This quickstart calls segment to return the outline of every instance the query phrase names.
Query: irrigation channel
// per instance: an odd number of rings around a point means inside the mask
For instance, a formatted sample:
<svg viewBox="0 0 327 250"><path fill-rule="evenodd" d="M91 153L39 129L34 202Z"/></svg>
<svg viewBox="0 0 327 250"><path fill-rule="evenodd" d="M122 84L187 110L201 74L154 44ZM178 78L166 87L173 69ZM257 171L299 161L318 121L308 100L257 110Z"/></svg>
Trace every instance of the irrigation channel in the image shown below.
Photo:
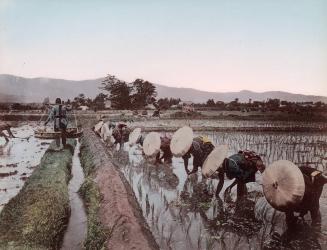
<svg viewBox="0 0 327 250"><path fill-rule="evenodd" d="M42 157L50 144L52 140L43 140L34 138L33 133L36 123L31 123L27 124L22 124L18 127L12 129L13 133L19 137L29 137L29 140L16 138L10 140L7 144L3 138L0 138L0 212L5 204L12 198L18 194L25 182L37 167ZM71 212L70 217L63 241L62 248L72 250L82 249L82 245L86 235L87 225L87 219L82 199L79 196L78 191L84 180L84 175L80 164L79 153L80 145L78 141L74 151L71 174L72 176L68 188Z"/></svg>
<svg viewBox="0 0 327 250"><path fill-rule="evenodd" d="M69 221L66 232L64 236L63 244L61 250L75 250L82 249L84 239L86 235L87 229L87 218L85 210L83 201L77 192L84 181L84 174L81 165L79 156L80 150L80 143L78 142L76 146L73 158L72 169L72 178L69 183L68 190L69 188L69 194L71 213Z"/></svg>
<svg viewBox="0 0 327 250"><path fill-rule="evenodd" d="M248 184L249 192L248 198L240 203L235 202L235 189L227 203L223 201L223 191L219 200L213 196L218 180L202 179L200 172L187 177L184 170L182 158L173 158L172 165L154 165L144 160L140 150L136 147L130 148L125 146L125 150L114 152L114 163L121 170L131 186L142 210L145 218L159 246L163 249L273 249L281 247L287 249L327 249L327 193L326 186L320 199L322 218L321 230L315 230L309 226L310 217L306 217L302 225L292 234L286 231L284 214L277 212L268 205L263 197L260 183L261 175L257 175L258 182ZM216 145L225 143L229 145L230 155L241 149L248 149L259 152L267 165L278 159L288 159L299 165L307 164L321 170L326 170L327 164L327 136L319 134L291 133L250 133L236 132L232 133L216 132L207 134ZM232 181L225 181L225 189Z"/></svg>

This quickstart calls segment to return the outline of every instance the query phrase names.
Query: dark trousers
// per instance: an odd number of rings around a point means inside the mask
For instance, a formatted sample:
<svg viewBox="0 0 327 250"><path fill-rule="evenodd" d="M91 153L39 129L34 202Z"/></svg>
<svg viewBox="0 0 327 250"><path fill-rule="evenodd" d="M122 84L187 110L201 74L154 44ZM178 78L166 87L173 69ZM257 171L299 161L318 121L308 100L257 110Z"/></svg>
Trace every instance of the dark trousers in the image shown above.
<svg viewBox="0 0 327 250"><path fill-rule="evenodd" d="M56 139L56 143L57 147L60 147L60 138L61 136L62 145L65 146L66 146L66 140L67 136L66 127L61 127L63 128L54 128L55 133L56 132L59 132L60 130L61 134L60 137Z"/></svg>

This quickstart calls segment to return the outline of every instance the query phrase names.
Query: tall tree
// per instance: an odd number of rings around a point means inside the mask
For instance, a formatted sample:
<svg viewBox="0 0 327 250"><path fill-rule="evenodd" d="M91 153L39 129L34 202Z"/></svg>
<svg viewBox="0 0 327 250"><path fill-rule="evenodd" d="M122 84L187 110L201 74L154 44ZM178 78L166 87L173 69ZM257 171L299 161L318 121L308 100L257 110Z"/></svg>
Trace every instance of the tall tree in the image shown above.
<svg viewBox="0 0 327 250"><path fill-rule="evenodd" d="M109 75L103 80L101 89L102 89L109 92L109 96L108 98L111 102L112 103L112 107L118 109L129 109L131 106L131 93L132 87L128 85L125 81L122 81L118 79L114 76L113 75Z"/></svg>
<svg viewBox="0 0 327 250"><path fill-rule="evenodd" d="M107 95L103 93L99 93L95 98L93 101L93 105L96 109L100 109L100 110L105 108L105 102L107 98Z"/></svg>
<svg viewBox="0 0 327 250"><path fill-rule="evenodd" d="M214 107L215 105L215 103L213 99L208 99L207 103L205 104L209 107Z"/></svg>
<svg viewBox="0 0 327 250"><path fill-rule="evenodd" d="M86 98L84 94L83 93L79 94L77 97L76 96L73 100L72 104L74 108L76 108L81 105L86 105Z"/></svg>
<svg viewBox="0 0 327 250"><path fill-rule="evenodd" d="M143 80L144 79L137 79L132 83L133 87L133 92L132 99L133 107L142 108L146 106L147 104L154 103L155 101L155 97L157 96L156 87L151 82Z"/></svg>

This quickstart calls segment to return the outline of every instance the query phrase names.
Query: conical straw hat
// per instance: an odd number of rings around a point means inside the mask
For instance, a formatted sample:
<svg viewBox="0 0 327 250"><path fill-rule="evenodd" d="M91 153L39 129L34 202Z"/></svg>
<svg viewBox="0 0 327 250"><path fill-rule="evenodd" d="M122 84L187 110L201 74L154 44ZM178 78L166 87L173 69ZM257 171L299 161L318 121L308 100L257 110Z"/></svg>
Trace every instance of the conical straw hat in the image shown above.
<svg viewBox="0 0 327 250"><path fill-rule="evenodd" d="M103 121L99 121L94 127L94 131L97 133L100 133L101 128L104 122Z"/></svg>
<svg viewBox="0 0 327 250"><path fill-rule="evenodd" d="M170 148L173 155L177 157L180 157L186 154L190 148L192 144L193 140L193 132L191 128L187 126L184 126L176 131L172 137L170 145Z"/></svg>
<svg viewBox="0 0 327 250"><path fill-rule="evenodd" d="M202 168L202 172L205 177L210 177L215 171L219 169L219 168L222 164L224 160L227 156L228 150L228 146L226 145L219 145L209 154L204 163Z"/></svg>
<svg viewBox="0 0 327 250"><path fill-rule="evenodd" d="M129 143L131 146L135 144L140 137L141 135L141 128L135 128L129 135Z"/></svg>
<svg viewBox="0 0 327 250"><path fill-rule="evenodd" d="M152 156L160 152L161 141L160 136L157 132L150 132L145 138L143 142L143 150L146 156Z"/></svg>
<svg viewBox="0 0 327 250"><path fill-rule="evenodd" d="M109 138L112 134L112 129L109 129L108 123L104 123L101 129L101 136L104 141L108 140L106 139Z"/></svg>
<svg viewBox="0 0 327 250"><path fill-rule="evenodd" d="M304 195L305 189L305 184L303 174L297 166L291 162L286 160L280 160L273 163L264 171L262 180L263 184L263 188L264 194L269 204L276 209L284 212L297 206L301 202Z"/></svg>

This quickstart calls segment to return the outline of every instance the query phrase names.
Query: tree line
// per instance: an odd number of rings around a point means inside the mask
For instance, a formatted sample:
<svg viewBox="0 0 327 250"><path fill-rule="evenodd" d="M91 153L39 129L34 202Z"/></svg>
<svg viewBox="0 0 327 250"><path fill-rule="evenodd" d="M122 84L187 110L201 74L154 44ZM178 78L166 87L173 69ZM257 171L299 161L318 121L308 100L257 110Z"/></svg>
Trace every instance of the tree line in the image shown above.
<svg viewBox="0 0 327 250"><path fill-rule="evenodd" d="M139 78L134 80L133 82L127 82L119 79L113 75L109 74L101 83L100 89L103 91L93 99L88 97L82 93L71 100L69 99L65 101L65 104L70 104L75 110L81 106L86 106L91 109L95 110L102 110L106 109L106 103L110 101L110 108L115 109L121 109L132 110L143 109L151 103L156 109L168 109L172 107L176 107L182 103L181 98L163 98L157 99L157 95L156 86L151 82ZM238 98L236 98L230 102L216 101L213 99L209 99L204 103L195 103L193 104L196 109L240 111L244 112L253 111L260 111L264 112L269 111L306 112L323 111L327 111L327 104L320 102L291 102L278 99L269 99L265 101L253 101L250 99L245 103L240 102ZM10 104L0 103L0 110L27 110L40 109L39 104L26 104L16 103ZM44 103L49 103L49 98L45 98Z"/></svg>
<svg viewBox="0 0 327 250"><path fill-rule="evenodd" d="M265 101L252 101L250 98L248 102L239 102L239 98L235 98L235 100L230 102L216 101L216 103L213 99L209 99L206 103L200 103L193 105L199 109L222 110L247 112L252 111L257 111L266 112L270 111L293 112L306 112L327 111L327 104L320 101L316 102L294 102L277 99L269 99Z"/></svg>

